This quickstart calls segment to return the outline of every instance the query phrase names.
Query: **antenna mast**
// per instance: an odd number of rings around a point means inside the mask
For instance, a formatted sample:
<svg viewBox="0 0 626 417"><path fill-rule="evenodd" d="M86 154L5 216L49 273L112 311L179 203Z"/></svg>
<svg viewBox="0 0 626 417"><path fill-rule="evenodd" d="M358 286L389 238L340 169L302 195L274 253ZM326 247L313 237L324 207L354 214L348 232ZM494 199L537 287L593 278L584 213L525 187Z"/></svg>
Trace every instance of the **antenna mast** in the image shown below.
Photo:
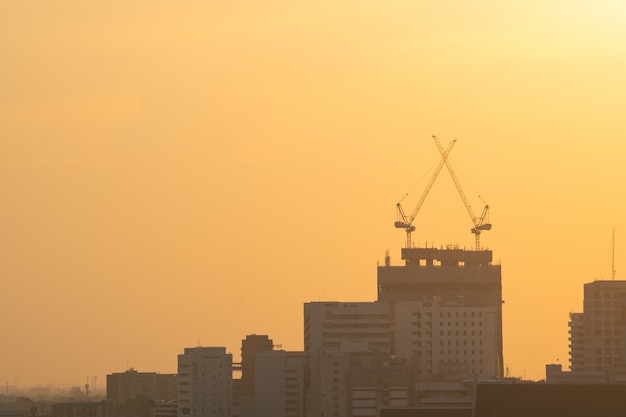
<svg viewBox="0 0 626 417"><path fill-rule="evenodd" d="M615 280L616 271L615 270L615 228L613 228L612 231L612 280Z"/></svg>

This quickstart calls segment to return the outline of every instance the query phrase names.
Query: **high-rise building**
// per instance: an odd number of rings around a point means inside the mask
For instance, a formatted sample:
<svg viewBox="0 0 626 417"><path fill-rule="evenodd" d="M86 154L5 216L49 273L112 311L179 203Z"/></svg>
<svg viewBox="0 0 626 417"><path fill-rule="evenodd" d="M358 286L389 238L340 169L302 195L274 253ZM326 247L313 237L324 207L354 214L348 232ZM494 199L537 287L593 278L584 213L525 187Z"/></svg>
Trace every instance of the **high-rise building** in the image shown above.
<svg viewBox="0 0 626 417"><path fill-rule="evenodd" d="M226 352L225 347L197 347L184 349L184 354L178 356L178 376L179 380L178 401L178 417L231 417L233 396L232 383L232 354Z"/></svg>
<svg viewBox="0 0 626 417"><path fill-rule="evenodd" d="M455 391L438 397L429 391L429 380L443 384L458 383L470 377L503 377L501 266L492 264L492 252L488 250L462 250L456 247L441 248L404 248L401 253L406 265L392 267L388 258L378 269L378 302L313 302L304 304L305 377L307 396L307 415L349 416L358 411L369 412L384 405L419 403L426 396L439 402L454 401ZM382 363L378 358L387 357Z"/></svg>
<svg viewBox="0 0 626 417"><path fill-rule="evenodd" d="M570 358L572 371L608 373L614 367L626 366L626 281L620 280L603 280L584 284L584 293L583 312L572 316L570 323L570 339L571 343Z"/></svg>
<svg viewBox="0 0 626 417"><path fill-rule="evenodd" d="M414 363L418 363L421 368L417 371L421 378L446 375L503 376L502 337L502 300L501 267L492 263L492 252L488 250L464 250L452 245L445 248L402 248L402 255L405 265L392 267L387 256L384 266L378 266L378 301L389 303L395 320L392 326L394 330L392 352L397 356L410 356ZM402 302L417 302L421 304L404 304Z"/></svg>
<svg viewBox="0 0 626 417"><path fill-rule="evenodd" d="M569 365L570 371L564 371L559 363L546 365L546 381L554 383L589 383L626 382L626 281L620 280L601 280L584 284L584 291L583 312L570 313L569 328Z"/></svg>

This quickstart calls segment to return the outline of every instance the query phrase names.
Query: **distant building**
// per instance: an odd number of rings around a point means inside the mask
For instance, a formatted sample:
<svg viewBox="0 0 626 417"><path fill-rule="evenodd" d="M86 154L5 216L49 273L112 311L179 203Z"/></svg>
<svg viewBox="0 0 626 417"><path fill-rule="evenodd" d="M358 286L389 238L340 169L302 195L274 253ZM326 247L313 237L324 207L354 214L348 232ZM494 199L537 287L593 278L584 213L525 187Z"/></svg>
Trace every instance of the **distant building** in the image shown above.
<svg viewBox="0 0 626 417"><path fill-rule="evenodd" d="M273 340L266 335L247 335L246 339L242 340L241 351L241 376L240 395L254 395L255 389L255 359L260 352L268 351L272 351L274 347Z"/></svg>
<svg viewBox="0 0 626 417"><path fill-rule="evenodd" d="M492 252L488 250L473 251L449 247L444 249L428 248L402 248L403 266L392 266L388 258L378 269L378 302L313 302L304 304L304 337L307 414L336 416L373 415L382 407L401 407L424 403L439 406L450 404L467 406L472 401L462 381L470 378L503 377L502 338L502 290L500 265L492 265Z"/></svg>
<svg viewBox="0 0 626 417"><path fill-rule="evenodd" d="M499 309L492 305L466 305L449 302L445 304L437 302L400 301L395 303L394 316L395 357L407 358L419 379L443 378L462 380L473 376L498 377L501 372L500 366Z"/></svg>
<svg viewBox="0 0 626 417"><path fill-rule="evenodd" d="M472 415L474 417L552 417L556 416L579 417L599 416L606 417L621 417L626 415L626 384L563 384L529 383L487 383L477 385Z"/></svg>
<svg viewBox="0 0 626 417"><path fill-rule="evenodd" d="M261 335L251 334L241 341L241 363L233 363L233 371L240 371L241 378L233 379L233 417L255 417L255 388L257 385L255 382L256 357L262 352L273 351L274 347L273 340L267 335Z"/></svg>
<svg viewBox="0 0 626 417"><path fill-rule="evenodd" d="M391 351L391 315L388 303L368 302L312 302L304 304L304 360L307 415L327 415L346 416L348 407L348 390L346 375L350 368L350 354L361 352L381 352L389 355Z"/></svg>
<svg viewBox="0 0 626 417"><path fill-rule="evenodd" d="M52 405L51 412L51 417L108 417L112 413L111 408L112 406L103 401L101 402L72 402L56 403Z"/></svg>
<svg viewBox="0 0 626 417"><path fill-rule="evenodd" d="M579 372L584 372L585 368L584 357L585 359L585 330L584 317L583 313L570 313L570 319L568 323L569 331L569 352L570 356L569 360L570 366L569 365L570 370L575 370Z"/></svg>
<svg viewBox="0 0 626 417"><path fill-rule="evenodd" d="M378 301L390 303L394 319L394 347L391 351L398 356L410 356L420 364L419 375L423 378L436 377L451 373L457 373L460 379L468 375L503 377L502 334L502 299L501 266L492 264L492 252L488 250L464 250L452 245L444 249L430 248L403 248L401 253L406 265L392 267L387 257L384 265L378 267ZM422 304L403 304L406 302L417 302Z"/></svg>
<svg viewBox="0 0 626 417"><path fill-rule="evenodd" d="M412 403L412 379L410 365L403 359L393 359L389 355L381 353L364 353L349 354L350 362L349 370L347 374L348 398L348 416L376 416L381 408L388 407L409 407Z"/></svg>
<svg viewBox="0 0 626 417"><path fill-rule="evenodd" d="M159 400L155 401L151 411L151 417L177 417L178 413L178 406L176 400L163 401L165 400Z"/></svg>
<svg viewBox="0 0 626 417"><path fill-rule="evenodd" d="M231 417L233 396L232 381L232 354L226 352L225 347L197 347L184 349L184 354L178 356L178 417Z"/></svg>
<svg viewBox="0 0 626 417"><path fill-rule="evenodd" d="M290 417L303 417L305 412L304 387L304 352L290 352L281 350L259 352L256 356L255 367L255 387L254 404L255 416Z"/></svg>
<svg viewBox="0 0 626 417"><path fill-rule="evenodd" d="M595 281L584 285L584 299L582 315L574 317L579 321L572 320L570 330L572 341L572 347L570 351L572 362L571 371L583 371L606 372L610 367L626 365L626 343L622 343L626 335L626 281L612 281Z"/></svg>
<svg viewBox="0 0 626 417"><path fill-rule="evenodd" d="M600 383L613 382L626 382L626 281L621 280L602 280L584 284L584 290L583 313L571 313L569 322L570 372L563 371L559 364L550 364L546 366L546 381L551 382L569 383L594 382Z"/></svg>
<svg viewBox="0 0 626 417"><path fill-rule="evenodd" d="M161 374L153 372L138 372L132 368L122 373L115 373L107 375L107 401L114 403L125 403L126 401L135 399L139 397L144 397L153 400L176 400L178 393L177 376L174 374Z"/></svg>
<svg viewBox="0 0 626 417"><path fill-rule="evenodd" d="M600 416L605 417L623 417L626 413L626 384L555 384L502 381L491 383L480 383L476 385L472 402L461 407L448 406L442 407L412 407L401 409L381 409L379 416L384 417L540 417L553 417L557 416L580 417Z"/></svg>

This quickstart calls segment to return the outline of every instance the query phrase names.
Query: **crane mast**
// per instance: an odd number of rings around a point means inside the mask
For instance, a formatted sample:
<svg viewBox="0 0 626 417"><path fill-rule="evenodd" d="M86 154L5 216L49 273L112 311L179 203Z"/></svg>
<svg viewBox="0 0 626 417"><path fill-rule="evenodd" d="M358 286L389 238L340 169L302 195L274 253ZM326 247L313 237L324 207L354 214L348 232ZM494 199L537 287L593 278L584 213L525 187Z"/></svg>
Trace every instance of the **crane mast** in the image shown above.
<svg viewBox="0 0 626 417"><path fill-rule="evenodd" d="M475 250L481 250L480 241L480 235L483 230L490 230L492 226L489 222L485 223L488 217L489 207L486 203L480 218L477 218L474 214L471 206L450 163L447 157L446 151L437 137L433 135L433 138L442 156L442 162L446 164L447 169L465 206L474 226L471 231L475 236Z"/></svg>
<svg viewBox="0 0 626 417"><path fill-rule="evenodd" d="M398 217L394 225L395 227L404 229L406 233L406 248L411 248L412 246L411 233L416 230L413 223L428 194L444 164L447 163L447 159L456 141L454 139L445 150L441 146L440 151L442 158L439 162L419 200L409 218L405 213L399 201L397 204Z"/></svg>

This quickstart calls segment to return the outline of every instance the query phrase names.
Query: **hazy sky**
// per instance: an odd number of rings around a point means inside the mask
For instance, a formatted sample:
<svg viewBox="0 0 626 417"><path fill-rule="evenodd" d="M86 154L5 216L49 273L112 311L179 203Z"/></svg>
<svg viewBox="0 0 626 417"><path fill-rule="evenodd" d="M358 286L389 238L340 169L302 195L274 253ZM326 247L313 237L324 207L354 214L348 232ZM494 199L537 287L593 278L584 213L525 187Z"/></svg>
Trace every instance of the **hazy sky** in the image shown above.
<svg viewBox="0 0 626 417"><path fill-rule="evenodd" d="M546 362L568 363L568 313L582 310L583 283L611 277L611 234L615 227L617 279L626 279L626 116L626 6L620 1L547 0L518 2L488 1L322 1L306 4L290 1L40 1L4 0L0 2L0 338L0 382L21 385L54 383L80 385L95 375L104 384L106 374L134 367L139 371L176 372L176 355L196 344L226 346L237 360L245 334L267 334L290 351L303 347L302 303L319 300L363 301L376 300L376 266L389 248L393 264L399 264L405 233L394 228L396 202L415 186L403 203L411 211L439 154L430 136L458 141L450 157L477 213L482 209L478 194L490 204L492 229L481 237L503 267L504 360L513 376L542 379ZM443 169L415 223L414 239L423 244L472 246L471 222L447 172Z"/></svg>

